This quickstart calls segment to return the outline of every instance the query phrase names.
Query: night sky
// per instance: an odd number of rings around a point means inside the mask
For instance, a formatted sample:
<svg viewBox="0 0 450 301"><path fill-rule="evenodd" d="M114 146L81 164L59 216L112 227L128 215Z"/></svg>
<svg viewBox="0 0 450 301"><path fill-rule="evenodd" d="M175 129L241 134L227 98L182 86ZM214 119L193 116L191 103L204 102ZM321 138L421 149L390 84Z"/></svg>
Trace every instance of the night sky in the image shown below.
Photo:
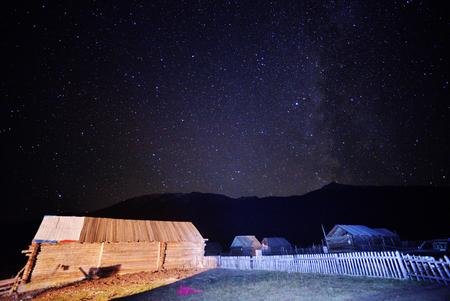
<svg viewBox="0 0 450 301"><path fill-rule="evenodd" d="M56 199L64 206L88 209L102 207L134 196L151 193L200 191L224 194L235 197L304 194L331 182L359 185L449 185L450 170L449 21L448 10L435 1L304 1L282 2L152 1L144 2L116 1L73 3L32 1L1 8L2 79L0 84L1 106L0 136L2 148L2 188L12 203L14 194L21 194L23 199Z"/></svg>

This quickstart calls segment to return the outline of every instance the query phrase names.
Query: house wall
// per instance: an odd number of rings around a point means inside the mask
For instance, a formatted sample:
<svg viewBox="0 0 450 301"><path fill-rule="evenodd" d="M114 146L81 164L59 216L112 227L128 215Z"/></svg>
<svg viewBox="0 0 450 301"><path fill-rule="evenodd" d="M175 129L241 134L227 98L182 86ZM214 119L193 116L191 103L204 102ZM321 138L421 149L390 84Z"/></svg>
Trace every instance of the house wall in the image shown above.
<svg viewBox="0 0 450 301"><path fill-rule="evenodd" d="M327 244L329 248L329 251L347 251L354 250L353 240L352 237L348 236L337 236L333 237L327 237Z"/></svg>
<svg viewBox="0 0 450 301"><path fill-rule="evenodd" d="M382 237L370 237L348 236L341 236L339 237L328 237L327 242L330 251L373 251L384 250L392 248L398 245L398 243L390 238L384 238L384 242Z"/></svg>
<svg viewBox="0 0 450 301"><path fill-rule="evenodd" d="M285 246L277 246L273 247L267 246L262 248L262 254L265 255L283 255L292 254L293 252L292 247L289 245Z"/></svg>
<svg viewBox="0 0 450 301"><path fill-rule="evenodd" d="M230 250L230 255L239 256L254 256L256 255L256 251L254 248L244 247L231 247Z"/></svg>

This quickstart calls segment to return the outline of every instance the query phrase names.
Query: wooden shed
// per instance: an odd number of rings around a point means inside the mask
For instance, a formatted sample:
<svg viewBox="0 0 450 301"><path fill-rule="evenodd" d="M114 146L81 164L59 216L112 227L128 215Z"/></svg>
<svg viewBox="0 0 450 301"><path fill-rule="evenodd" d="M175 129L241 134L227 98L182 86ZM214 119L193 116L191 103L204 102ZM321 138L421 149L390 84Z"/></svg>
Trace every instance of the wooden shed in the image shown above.
<svg viewBox="0 0 450 301"><path fill-rule="evenodd" d="M339 224L334 226L332 230L325 236L326 244L330 252L345 251L372 251L393 249L400 244L400 239L398 235L392 231L385 228L372 228L362 225L343 225Z"/></svg>
<svg viewBox="0 0 450 301"><path fill-rule="evenodd" d="M37 232L27 253L29 258L24 270L19 291L26 291L60 285L88 278L104 276L108 274L118 273L122 274L163 269L199 267L202 263L204 252L204 239L194 225L190 222L155 221L66 216L45 216Z"/></svg>
<svg viewBox="0 0 450 301"><path fill-rule="evenodd" d="M281 237L267 237L269 238L265 238L261 241L262 247L262 255L284 255L291 254L293 253L293 249L291 244L285 238Z"/></svg>
<svg viewBox="0 0 450 301"><path fill-rule="evenodd" d="M233 241L230 247L230 251L231 255L240 256L254 256L259 255L261 248L261 244L255 236L251 235L242 235L240 236L236 236Z"/></svg>

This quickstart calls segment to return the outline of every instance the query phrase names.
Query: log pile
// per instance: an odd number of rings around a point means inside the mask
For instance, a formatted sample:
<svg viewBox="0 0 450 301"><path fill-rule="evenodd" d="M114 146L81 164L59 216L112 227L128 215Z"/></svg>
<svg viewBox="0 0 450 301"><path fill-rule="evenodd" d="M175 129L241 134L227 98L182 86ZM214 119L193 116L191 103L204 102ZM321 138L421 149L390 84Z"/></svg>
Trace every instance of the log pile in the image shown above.
<svg viewBox="0 0 450 301"><path fill-rule="evenodd" d="M202 263L204 252L204 243L186 242L168 242L167 245L165 260L164 264L164 268L168 269L177 268L186 268L199 267Z"/></svg>
<svg viewBox="0 0 450 301"><path fill-rule="evenodd" d="M144 271L155 271L161 269L203 267L204 240L193 224L189 222L126 220L103 218L45 217L38 232L39 242L35 241L26 253L30 257L26 266L22 286L19 290L24 291L61 285L80 280L98 277L107 273L118 273L123 274ZM75 231L79 231L78 241L65 238L73 238L77 236Z"/></svg>
<svg viewBox="0 0 450 301"><path fill-rule="evenodd" d="M101 258L101 267L106 267L120 264L121 265L119 273L133 273L141 271L154 271L158 270L157 261L158 263L159 249L159 242L130 242L128 243L108 243L104 244L103 255Z"/></svg>
<svg viewBox="0 0 450 301"><path fill-rule="evenodd" d="M84 224L79 237L79 242L131 242L158 241L162 242L171 241L175 242L186 241L195 241L204 242L201 235L192 223L188 222L156 221L116 219L104 218L100 218L84 217Z"/></svg>
<svg viewBox="0 0 450 301"><path fill-rule="evenodd" d="M60 282L81 280L85 278L85 273L88 273L89 269L97 265L100 248L101 244L60 243L62 244L42 244L36 262L35 266L31 275L31 282L46 281L51 279L52 283L58 284Z"/></svg>
<svg viewBox="0 0 450 301"><path fill-rule="evenodd" d="M0 297L6 296L10 295L10 292L16 280L14 279L16 278L9 278L11 279L0 280Z"/></svg>

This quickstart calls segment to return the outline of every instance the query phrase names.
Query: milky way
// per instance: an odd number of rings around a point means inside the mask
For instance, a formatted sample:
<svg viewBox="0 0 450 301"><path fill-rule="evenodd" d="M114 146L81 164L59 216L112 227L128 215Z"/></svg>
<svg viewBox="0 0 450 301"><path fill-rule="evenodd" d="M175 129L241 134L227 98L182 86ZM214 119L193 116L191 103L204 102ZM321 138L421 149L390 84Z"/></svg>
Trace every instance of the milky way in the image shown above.
<svg viewBox="0 0 450 301"><path fill-rule="evenodd" d="M148 193L201 191L226 194L230 196L302 194L332 182L360 185L448 185L450 140L449 136L448 55L449 18L444 8L419 1L352 1L272 3L198 1L175 2L102 3L78 4L37 2L2 9L3 79L0 88L3 103L0 133L3 151L2 162L5 186L30 197L53 198L83 208L101 207L126 198Z"/></svg>

